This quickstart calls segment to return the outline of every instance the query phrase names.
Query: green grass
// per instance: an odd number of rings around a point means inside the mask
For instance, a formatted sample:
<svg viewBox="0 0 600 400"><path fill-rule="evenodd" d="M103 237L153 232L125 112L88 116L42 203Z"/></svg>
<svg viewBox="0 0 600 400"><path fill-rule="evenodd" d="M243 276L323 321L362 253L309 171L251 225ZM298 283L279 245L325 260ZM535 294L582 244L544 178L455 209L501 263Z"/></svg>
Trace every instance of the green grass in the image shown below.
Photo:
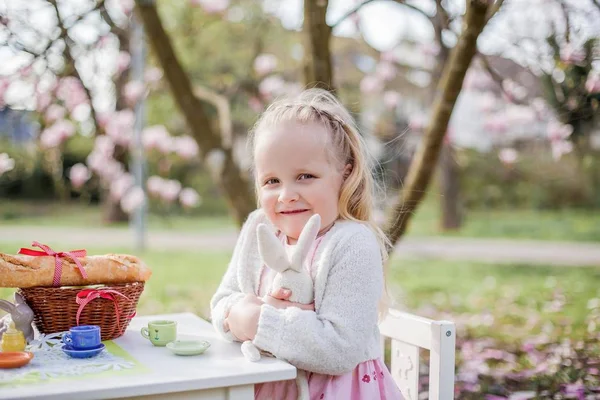
<svg viewBox="0 0 600 400"><path fill-rule="evenodd" d="M463 227L457 232L441 232L439 228L439 206L436 199L431 195L421 204L410 223L407 235L413 237L436 236L525 239L579 241L600 242L600 212L577 210L541 211L535 210L474 210L467 213ZM102 210L98 207L87 206L76 202L66 205L55 203L1 201L0 206L0 225L31 226L87 226L96 227L105 226L102 217ZM200 231L235 230L236 226L232 218L227 215L206 216L179 214L165 216L153 214L148 215L148 229L153 230ZM126 229L127 223L112 225Z"/></svg>
<svg viewBox="0 0 600 400"><path fill-rule="evenodd" d="M35 225L40 226L79 227L100 227L109 225L103 221L102 209L98 206L87 205L77 202L67 204L27 201L9 201L3 200L0 204L0 225L29 226ZM169 230L173 229L191 231L209 231L235 229L234 220L228 215L206 216L188 215L180 213L173 215L165 215L149 214L147 220L148 228L154 230ZM110 224L111 227L128 229L128 222Z"/></svg>
<svg viewBox="0 0 600 400"><path fill-rule="evenodd" d="M459 318L463 314L488 312L497 319L492 326L481 326L482 333L499 336L522 329L529 317L522 310L529 310L539 315L543 322L550 321L559 324L574 323L574 332L582 332L585 328L588 299L600 297L600 270L589 268L568 268L519 265L493 265L489 264L424 260L393 259L389 276L389 286L391 294L410 311L416 311L425 316L435 317L437 314L429 314L428 305ZM140 300L138 311L140 315L157 313L190 311L207 318L209 314L209 300L217 287L226 268L230 256L230 252L161 251L150 250L138 254L154 271ZM564 294L566 301L564 308L558 312L537 312L556 295L557 290ZM90 254L101 254L109 252L137 253L131 249L89 248ZM11 252L19 245L0 242L0 251ZM13 289L0 289L0 297L8 298L12 295Z"/></svg>

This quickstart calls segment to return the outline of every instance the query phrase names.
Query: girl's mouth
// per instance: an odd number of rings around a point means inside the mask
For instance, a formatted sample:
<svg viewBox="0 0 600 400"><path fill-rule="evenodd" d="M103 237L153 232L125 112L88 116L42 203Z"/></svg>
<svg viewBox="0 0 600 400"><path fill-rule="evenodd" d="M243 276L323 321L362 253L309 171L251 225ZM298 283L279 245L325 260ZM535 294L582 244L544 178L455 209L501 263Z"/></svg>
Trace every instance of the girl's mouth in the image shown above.
<svg viewBox="0 0 600 400"><path fill-rule="evenodd" d="M302 213L309 211L308 209L302 209L298 210L293 210L285 211L281 211L280 214L287 215L294 215Z"/></svg>

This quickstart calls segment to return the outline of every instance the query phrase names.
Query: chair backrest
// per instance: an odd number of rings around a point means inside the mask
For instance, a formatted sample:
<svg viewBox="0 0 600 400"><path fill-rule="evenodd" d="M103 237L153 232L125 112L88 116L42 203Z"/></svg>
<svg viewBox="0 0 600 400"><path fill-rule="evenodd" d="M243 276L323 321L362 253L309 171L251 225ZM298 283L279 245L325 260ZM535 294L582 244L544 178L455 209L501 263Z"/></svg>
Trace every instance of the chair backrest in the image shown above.
<svg viewBox="0 0 600 400"><path fill-rule="evenodd" d="M391 374L407 400L419 400L419 349L426 349L430 351L429 374L429 400L445 400L454 398L455 354L455 326L453 322L432 320L396 310L391 310L379 326L382 339L382 347L385 346L386 338L391 338Z"/></svg>

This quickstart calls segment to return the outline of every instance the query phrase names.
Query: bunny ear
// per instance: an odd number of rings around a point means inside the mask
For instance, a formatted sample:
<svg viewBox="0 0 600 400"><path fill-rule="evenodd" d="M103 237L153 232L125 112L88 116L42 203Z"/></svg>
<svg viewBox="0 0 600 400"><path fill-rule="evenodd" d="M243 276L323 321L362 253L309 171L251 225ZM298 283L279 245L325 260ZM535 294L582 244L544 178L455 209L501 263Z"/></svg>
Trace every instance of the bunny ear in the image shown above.
<svg viewBox="0 0 600 400"><path fill-rule="evenodd" d="M23 297L20 293L16 292L14 295L15 299L15 304L21 304L25 303L25 299Z"/></svg>
<svg viewBox="0 0 600 400"><path fill-rule="evenodd" d="M298 242L296 246L296 250L292 257L292 267L299 272L302 271L302 265L312 245L318 234L321 223L321 219L319 214L314 214L308 221L304 227L298 239Z"/></svg>
<svg viewBox="0 0 600 400"><path fill-rule="evenodd" d="M264 224L260 224L257 228L258 248L260 256L267 266L278 272L282 272L290 268L286 252L279 238L277 238L273 232Z"/></svg>

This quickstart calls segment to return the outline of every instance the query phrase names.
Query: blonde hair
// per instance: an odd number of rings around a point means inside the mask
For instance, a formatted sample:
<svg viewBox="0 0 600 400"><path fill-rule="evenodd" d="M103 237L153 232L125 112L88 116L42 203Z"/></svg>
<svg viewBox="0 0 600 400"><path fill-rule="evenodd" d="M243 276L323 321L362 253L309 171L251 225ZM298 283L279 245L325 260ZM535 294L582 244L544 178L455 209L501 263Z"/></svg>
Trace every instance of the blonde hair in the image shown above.
<svg viewBox="0 0 600 400"><path fill-rule="evenodd" d="M374 220L374 208L375 196L378 188L373 175L375 160L369 152L364 138L360 133L351 115L335 96L326 90L314 88L306 90L294 97L284 98L273 102L262 114L250 132L249 145L253 158L256 137L261 131L278 125L283 122L293 121L303 124L314 123L323 124L331 133L329 144L330 155L339 166L351 165L351 170L342 183L338 203L339 215L340 219L356 221L368 225L375 234L378 240L384 266L387 265L387 249L390 243L388 238ZM380 316L384 315L389 305L387 290L385 290L380 307ZM384 268L384 277L388 274Z"/></svg>

